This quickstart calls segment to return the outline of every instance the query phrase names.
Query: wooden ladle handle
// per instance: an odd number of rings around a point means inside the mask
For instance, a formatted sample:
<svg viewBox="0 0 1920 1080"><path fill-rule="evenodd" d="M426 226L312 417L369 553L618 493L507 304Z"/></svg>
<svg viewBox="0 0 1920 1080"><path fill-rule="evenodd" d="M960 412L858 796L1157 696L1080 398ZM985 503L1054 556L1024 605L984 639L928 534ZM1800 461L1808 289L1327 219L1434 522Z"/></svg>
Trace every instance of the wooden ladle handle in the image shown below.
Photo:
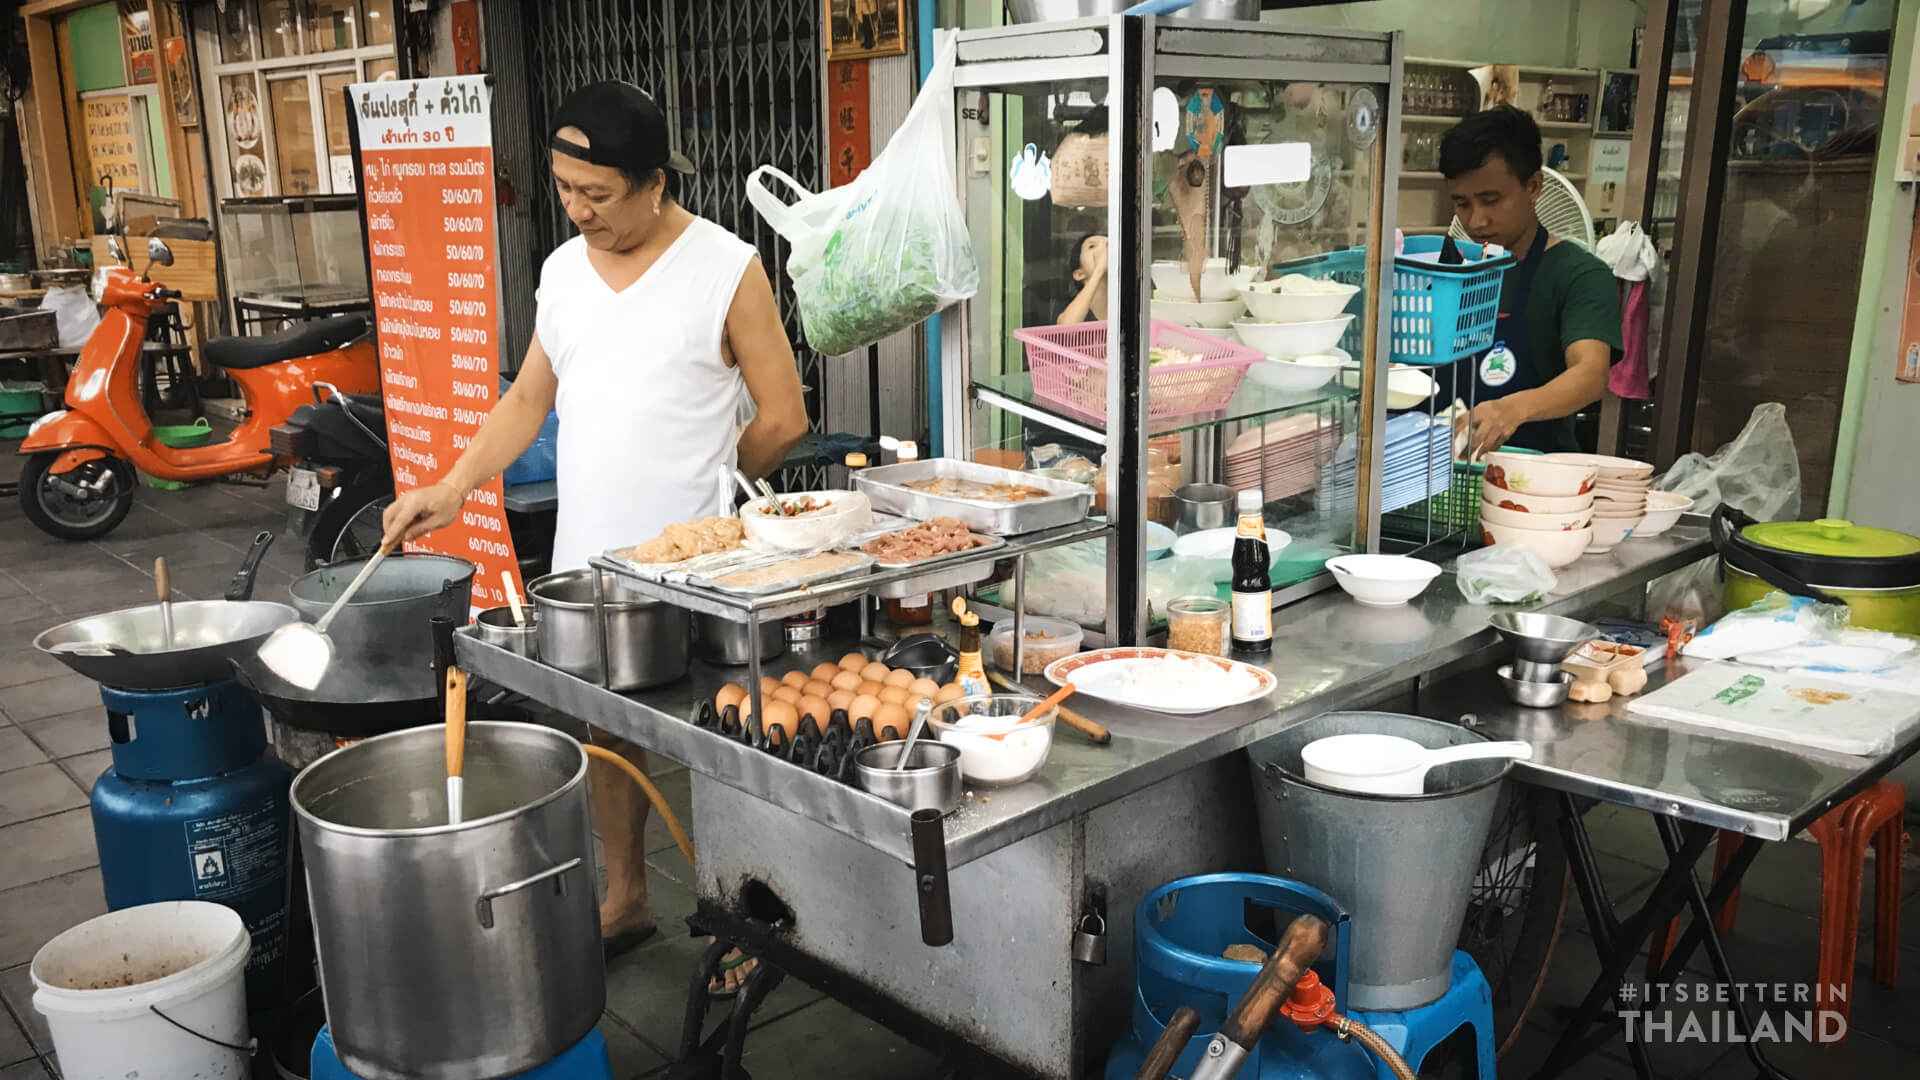
<svg viewBox="0 0 1920 1080"><path fill-rule="evenodd" d="M154 577L157 602L168 603L171 599L170 577L164 557L156 557L154 565Z"/></svg>
<svg viewBox="0 0 1920 1080"><path fill-rule="evenodd" d="M446 772L448 777L461 777L463 773L464 748L466 735L467 677L461 668L450 667L447 672L445 713L446 721Z"/></svg>

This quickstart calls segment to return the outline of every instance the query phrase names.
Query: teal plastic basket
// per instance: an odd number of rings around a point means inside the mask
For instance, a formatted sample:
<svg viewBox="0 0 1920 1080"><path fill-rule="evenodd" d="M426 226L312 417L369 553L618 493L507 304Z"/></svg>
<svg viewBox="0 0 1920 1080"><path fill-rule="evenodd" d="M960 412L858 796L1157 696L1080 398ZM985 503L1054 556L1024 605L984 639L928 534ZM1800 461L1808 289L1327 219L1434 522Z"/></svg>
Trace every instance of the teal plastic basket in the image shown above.
<svg viewBox="0 0 1920 1080"><path fill-rule="evenodd" d="M1414 236L1405 238L1403 254L1395 259L1390 342L1391 363L1438 367L1478 353L1495 343L1502 276L1513 260L1508 254L1486 259L1480 245L1455 241L1466 262L1448 266L1408 256L1437 254L1444 242L1443 236ZM1356 247L1276 264L1275 274L1297 273L1361 287L1345 309L1351 314L1365 313L1366 248ZM1358 359L1364 332L1361 319L1356 319L1341 338L1340 346Z"/></svg>

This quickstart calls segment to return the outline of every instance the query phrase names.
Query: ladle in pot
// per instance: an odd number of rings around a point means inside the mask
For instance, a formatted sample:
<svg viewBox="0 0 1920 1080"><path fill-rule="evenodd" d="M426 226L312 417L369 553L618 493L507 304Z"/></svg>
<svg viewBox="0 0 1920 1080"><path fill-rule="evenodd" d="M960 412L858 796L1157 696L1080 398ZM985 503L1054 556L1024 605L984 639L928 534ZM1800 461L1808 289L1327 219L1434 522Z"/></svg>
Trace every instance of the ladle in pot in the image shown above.
<svg viewBox="0 0 1920 1080"><path fill-rule="evenodd" d="M257 654L261 662L278 677L303 690L311 691L317 688L333 658L334 645L326 633L333 621L396 547L398 540L387 540L315 624L295 622L279 628L263 642Z"/></svg>
<svg viewBox="0 0 1920 1080"><path fill-rule="evenodd" d="M913 749L924 728L928 716L933 706L931 699L922 699L917 707L904 745L894 766L894 771L903 772L907 769Z"/></svg>
<svg viewBox="0 0 1920 1080"><path fill-rule="evenodd" d="M518 627L526 627L525 612L518 592L514 585L511 570L502 570L501 575L503 587L514 623Z"/></svg>
<svg viewBox="0 0 1920 1080"><path fill-rule="evenodd" d="M463 822L463 764L466 732L467 680L464 670L450 665L447 670L445 711L446 741L446 790L449 825Z"/></svg>
<svg viewBox="0 0 1920 1080"><path fill-rule="evenodd" d="M164 557L155 557L154 574L156 593L162 622L164 651L172 651L174 644L174 627L170 579Z"/></svg>

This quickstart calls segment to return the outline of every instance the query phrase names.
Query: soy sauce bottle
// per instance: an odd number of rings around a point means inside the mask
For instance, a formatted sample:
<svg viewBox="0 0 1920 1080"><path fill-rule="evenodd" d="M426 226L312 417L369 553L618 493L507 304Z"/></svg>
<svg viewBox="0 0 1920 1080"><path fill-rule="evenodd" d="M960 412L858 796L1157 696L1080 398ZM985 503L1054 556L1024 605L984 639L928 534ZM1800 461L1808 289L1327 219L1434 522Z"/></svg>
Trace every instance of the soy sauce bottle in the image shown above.
<svg viewBox="0 0 1920 1080"><path fill-rule="evenodd" d="M1232 556L1231 632L1234 649L1258 653L1270 651L1272 643L1272 597L1269 555L1263 520L1263 495L1259 489L1248 489L1238 493L1238 529Z"/></svg>

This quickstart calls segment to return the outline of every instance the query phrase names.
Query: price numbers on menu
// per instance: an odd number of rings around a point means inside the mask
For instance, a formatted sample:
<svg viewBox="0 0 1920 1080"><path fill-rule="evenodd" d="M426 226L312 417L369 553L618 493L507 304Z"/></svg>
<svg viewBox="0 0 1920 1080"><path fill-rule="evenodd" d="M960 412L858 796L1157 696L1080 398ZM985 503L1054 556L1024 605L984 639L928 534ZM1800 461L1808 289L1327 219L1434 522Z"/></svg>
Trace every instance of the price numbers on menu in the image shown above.
<svg viewBox="0 0 1920 1080"><path fill-rule="evenodd" d="M449 188L442 191L442 199L443 205L479 205L485 200L481 190L474 188Z"/></svg>
<svg viewBox="0 0 1920 1080"><path fill-rule="evenodd" d="M448 261L481 261L485 257L483 245L473 244L446 244L445 249L445 256Z"/></svg>
<svg viewBox="0 0 1920 1080"><path fill-rule="evenodd" d="M449 288L458 288L475 289L488 287L485 275L477 272L448 271L447 276L447 284Z"/></svg>
<svg viewBox="0 0 1920 1080"><path fill-rule="evenodd" d="M462 217L443 217L443 229L450 233L481 233L485 227L484 219L476 215Z"/></svg>

